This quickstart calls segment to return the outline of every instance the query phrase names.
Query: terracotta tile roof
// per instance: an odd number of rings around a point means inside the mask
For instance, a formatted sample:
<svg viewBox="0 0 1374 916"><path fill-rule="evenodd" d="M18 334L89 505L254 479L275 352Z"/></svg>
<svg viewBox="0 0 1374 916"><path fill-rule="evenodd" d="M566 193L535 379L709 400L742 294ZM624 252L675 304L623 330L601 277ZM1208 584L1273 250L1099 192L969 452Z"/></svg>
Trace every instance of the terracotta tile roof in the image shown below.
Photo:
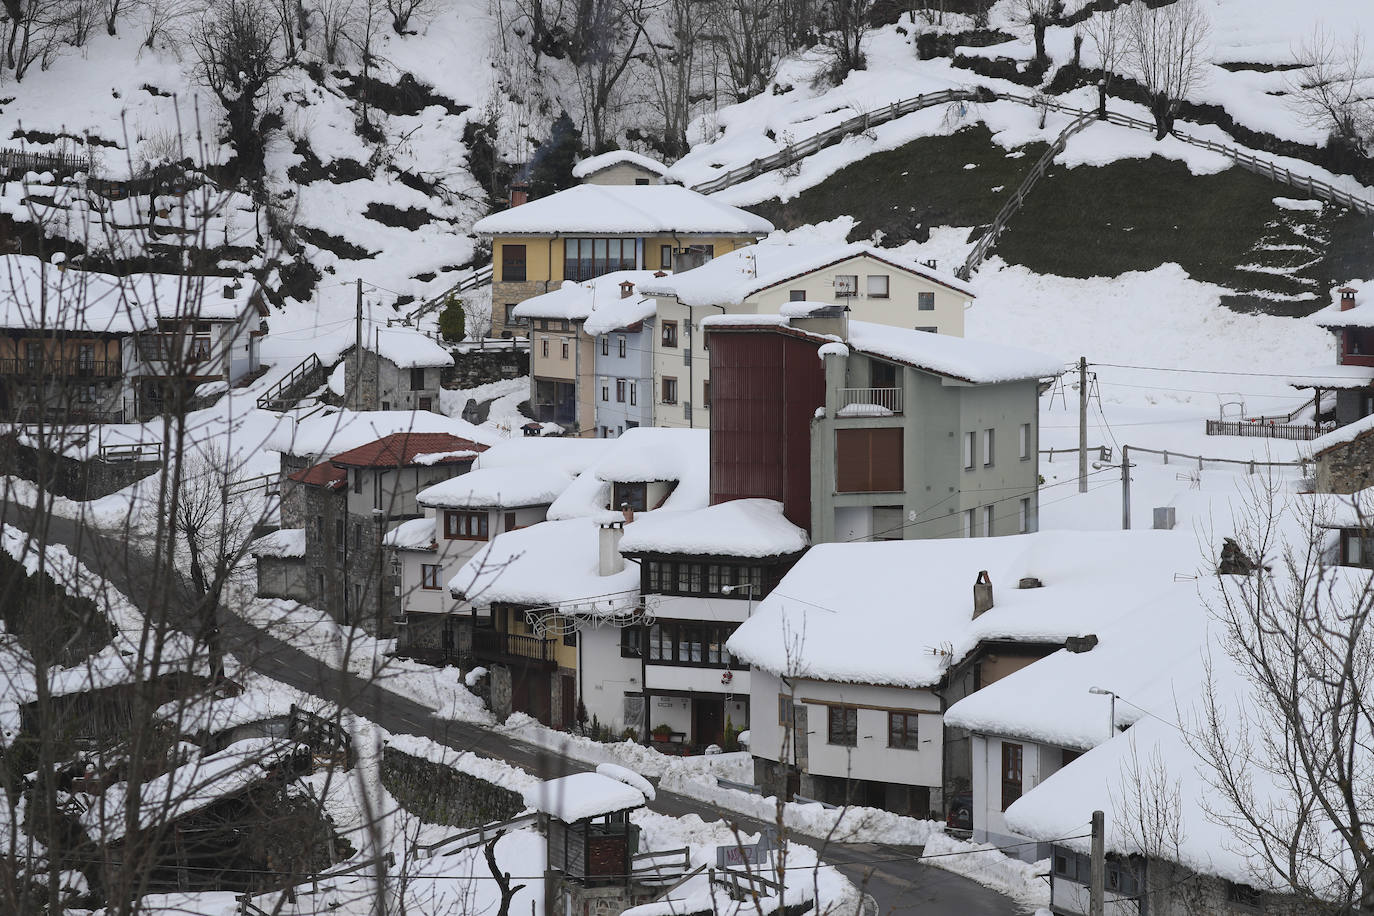
<svg viewBox="0 0 1374 916"><path fill-rule="evenodd" d="M308 485L326 487L330 489L337 489L346 485L347 479L347 472L341 468L337 468L328 462L324 462L288 475L288 479Z"/></svg>
<svg viewBox="0 0 1374 916"><path fill-rule="evenodd" d="M368 444L342 453L331 459L334 465L344 467L397 467L421 464L447 464L473 460L476 454L486 450L488 446L446 433L417 433L403 432L389 435ZM443 456L421 462L416 461L417 456Z"/></svg>

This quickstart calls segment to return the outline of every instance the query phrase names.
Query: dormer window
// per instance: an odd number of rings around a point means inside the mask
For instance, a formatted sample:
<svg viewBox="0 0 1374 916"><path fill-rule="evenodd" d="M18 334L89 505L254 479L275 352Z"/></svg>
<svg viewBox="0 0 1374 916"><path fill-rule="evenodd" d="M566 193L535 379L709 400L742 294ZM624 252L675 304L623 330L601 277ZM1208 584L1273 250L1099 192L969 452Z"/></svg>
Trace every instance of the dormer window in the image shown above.
<svg viewBox="0 0 1374 916"><path fill-rule="evenodd" d="M613 485L613 493L612 508L618 510L626 506L637 512L647 511L647 483L622 483L618 482Z"/></svg>

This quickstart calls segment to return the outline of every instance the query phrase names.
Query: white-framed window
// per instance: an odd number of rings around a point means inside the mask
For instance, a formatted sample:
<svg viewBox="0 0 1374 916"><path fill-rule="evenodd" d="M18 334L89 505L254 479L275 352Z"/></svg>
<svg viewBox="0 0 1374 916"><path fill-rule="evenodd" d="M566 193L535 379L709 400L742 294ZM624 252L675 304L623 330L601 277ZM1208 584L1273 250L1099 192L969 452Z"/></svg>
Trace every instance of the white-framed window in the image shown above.
<svg viewBox="0 0 1374 916"><path fill-rule="evenodd" d="M989 537L994 536L994 530L995 508L994 504L983 507L984 525L984 536Z"/></svg>
<svg viewBox="0 0 1374 916"><path fill-rule="evenodd" d="M968 538L974 537L976 533L976 510L971 508L964 511L963 516L962 536Z"/></svg>
<svg viewBox="0 0 1374 916"><path fill-rule="evenodd" d="M789 301L795 302L806 301L807 295L805 289L794 289L789 291Z"/></svg>
<svg viewBox="0 0 1374 916"><path fill-rule="evenodd" d="M545 358L549 357L550 351L550 343L549 338L543 337L541 340L541 355Z"/></svg>
<svg viewBox="0 0 1374 916"><path fill-rule="evenodd" d="M609 402L609 388L608 384L603 383L601 387L601 398L602 402Z"/></svg>
<svg viewBox="0 0 1374 916"><path fill-rule="evenodd" d="M834 289L836 297L850 297L858 295L858 275L837 275L834 280Z"/></svg>
<svg viewBox="0 0 1374 916"><path fill-rule="evenodd" d="M965 470L971 470L975 467L976 455L976 433L972 431L964 433L963 466Z"/></svg>
<svg viewBox="0 0 1374 916"><path fill-rule="evenodd" d="M867 275L867 295L871 298L888 298L889 294L889 279L888 275Z"/></svg>
<svg viewBox="0 0 1374 916"><path fill-rule="evenodd" d="M1030 502L1030 498L1021 498L1018 504L1018 533L1027 533L1029 530Z"/></svg>
<svg viewBox="0 0 1374 916"><path fill-rule="evenodd" d="M995 443L995 430L990 428L983 431L983 463L984 467L990 467L994 465Z"/></svg>
<svg viewBox="0 0 1374 916"><path fill-rule="evenodd" d="M625 358L627 354L627 339L625 335L619 335L617 340L618 346L618 356L621 358Z"/></svg>
<svg viewBox="0 0 1374 916"><path fill-rule="evenodd" d="M603 356L609 356L609 338L603 335L600 340L601 354Z"/></svg>
<svg viewBox="0 0 1374 916"><path fill-rule="evenodd" d="M1031 423L1022 423L1019 428L1018 452L1021 460L1028 460L1031 456Z"/></svg>
<svg viewBox="0 0 1374 916"><path fill-rule="evenodd" d="M935 296L934 292L918 292L917 296L918 300L918 310L925 311L935 309Z"/></svg>

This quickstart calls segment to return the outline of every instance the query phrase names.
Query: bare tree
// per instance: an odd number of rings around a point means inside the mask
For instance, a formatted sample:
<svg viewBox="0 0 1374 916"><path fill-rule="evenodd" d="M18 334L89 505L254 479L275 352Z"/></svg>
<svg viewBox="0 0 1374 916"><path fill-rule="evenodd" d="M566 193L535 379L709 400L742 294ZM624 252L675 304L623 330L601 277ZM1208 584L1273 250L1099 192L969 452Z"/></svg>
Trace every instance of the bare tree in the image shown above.
<svg viewBox="0 0 1374 916"><path fill-rule="evenodd" d="M1357 29L1343 42L1319 24L1293 53L1294 62L1303 68L1294 72L1288 83L1292 105L1307 126L1327 131L1331 140L1363 157L1367 156L1374 130L1374 79L1365 68L1364 39Z"/></svg>
<svg viewBox="0 0 1374 916"><path fill-rule="evenodd" d="M1090 17L1080 25L1080 35L1086 37L1097 57L1100 74L1097 85L1098 93L1098 120L1105 120L1107 116L1107 100L1111 83L1115 79L1117 70L1122 64L1126 41L1125 28L1125 16L1119 4L1105 11Z"/></svg>
<svg viewBox="0 0 1374 916"><path fill-rule="evenodd" d="M649 52L654 61L648 71L654 90L654 104L662 123L663 152L671 158L679 157L687 152L689 146L686 134L695 101L706 96L700 83L697 50L709 26L709 20L700 0L665 0L657 25L662 31L662 36L648 41Z"/></svg>
<svg viewBox="0 0 1374 916"><path fill-rule="evenodd" d="M355 0L314 0L312 11L320 22L320 41L327 64L333 65L339 62L339 51L346 37L358 24L355 8Z"/></svg>
<svg viewBox="0 0 1374 916"><path fill-rule="evenodd" d="M868 17L872 7L872 0L831 0L824 8L822 23L825 30L822 39L831 54L830 80L838 85L850 71L865 69L866 59L862 49L862 40L868 29Z"/></svg>
<svg viewBox="0 0 1374 916"><path fill-rule="evenodd" d="M21 81L35 62L46 67L58 45L63 39L67 22L67 5L61 0L4 0L0 3L9 22L9 33L6 49L7 66L13 70L16 81Z"/></svg>
<svg viewBox="0 0 1374 916"><path fill-rule="evenodd" d="M778 0L714 0L711 9L712 22L710 37L725 65L725 74L730 83L736 100L741 102L763 91L774 72L783 32Z"/></svg>
<svg viewBox="0 0 1374 916"><path fill-rule="evenodd" d="M1128 6L1126 36L1127 58L1148 96L1149 106L1156 125L1156 137L1163 140L1171 131L1181 103L1192 89L1202 81L1207 63L1203 52L1209 31L1209 22L1199 0L1178 0L1171 4L1152 9L1144 3Z"/></svg>
<svg viewBox="0 0 1374 916"><path fill-rule="evenodd" d="M149 49L153 48L158 37L165 34L180 20L192 11L191 0L142 0L142 7L144 11L146 28L143 45Z"/></svg>
<svg viewBox="0 0 1374 916"><path fill-rule="evenodd" d="M1045 35L1048 27L1063 14L1063 0L1016 0L1013 6L1013 14L1020 23L1030 26L1033 31L1035 46L1035 64L1042 67L1049 65L1049 60L1045 47Z"/></svg>
<svg viewBox="0 0 1374 916"><path fill-rule="evenodd" d="M582 98L585 130L589 134L592 148L600 152L608 145L612 132L609 121L617 110L622 79L636 56L651 9L648 0L587 0L583 7L576 58L578 86Z"/></svg>
<svg viewBox="0 0 1374 916"><path fill-rule="evenodd" d="M1210 610L1223 632L1222 650L1238 678L1211 671L1193 744L1214 794L1207 814L1229 831L1260 872L1278 874L1293 893L1338 913L1367 912L1374 904L1374 844L1368 815L1374 808L1374 774L1369 747L1374 730L1374 619L1374 597L1368 572L1328 567L1320 506L1290 504L1275 481L1253 485L1233 540L1248 562L1227 568L1248 571L1220 575Z"/></svg>
<svg viewBox="0 0 1374 916"><path fill-rule="evenodd" d="M263 173L267 130L263 122L261 104L288 62L283 52L281 19L265 0L215 0L201 16L198 28L189 30L187 38L198 61L201 80L215 95L223 108L228 135L236 148L238 174L255 182Z"/></svg>
<svg viewBox="0 0 1374 916"><path fill-rule="evenodd" d="M411 18L425 7L426 0L386 0L386 8L391 17L392 30L399 35L407 34Z"/></svg>

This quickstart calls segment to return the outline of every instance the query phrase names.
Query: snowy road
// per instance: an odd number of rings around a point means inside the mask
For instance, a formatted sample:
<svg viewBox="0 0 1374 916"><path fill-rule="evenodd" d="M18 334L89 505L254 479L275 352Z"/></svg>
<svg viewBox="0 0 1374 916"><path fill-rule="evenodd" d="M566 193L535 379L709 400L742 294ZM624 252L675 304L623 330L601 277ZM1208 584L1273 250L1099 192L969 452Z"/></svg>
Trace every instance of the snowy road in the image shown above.
<svg viewBox="0 0 1374 916"><path fill-rule="evenodd" d="M302 652L226 612L221 622L226 651L266 676L337 703L395 733L423 735L448 746L501 759L546 779L593 768L586 764L473 725L436 717L429 708L372 682L331 669ZM919 849L870 844L847 844L833 846L822 857L877 900L880 914L919 914L933 916L1010 916L1022 911L1012 900L969 879L918 862ZM102 534L78 522L54 516L48 519L47 540L67 546L85 565L143 609L151 605L158 586L140 552L124 540ZM691 798L660 790L650 808L671 817L695 814L708 821L722 819L737 823L743 832L758 832L765 824ZM0 503L0 521L21 527L31 520L31 511L11 503Z"/></svg>

